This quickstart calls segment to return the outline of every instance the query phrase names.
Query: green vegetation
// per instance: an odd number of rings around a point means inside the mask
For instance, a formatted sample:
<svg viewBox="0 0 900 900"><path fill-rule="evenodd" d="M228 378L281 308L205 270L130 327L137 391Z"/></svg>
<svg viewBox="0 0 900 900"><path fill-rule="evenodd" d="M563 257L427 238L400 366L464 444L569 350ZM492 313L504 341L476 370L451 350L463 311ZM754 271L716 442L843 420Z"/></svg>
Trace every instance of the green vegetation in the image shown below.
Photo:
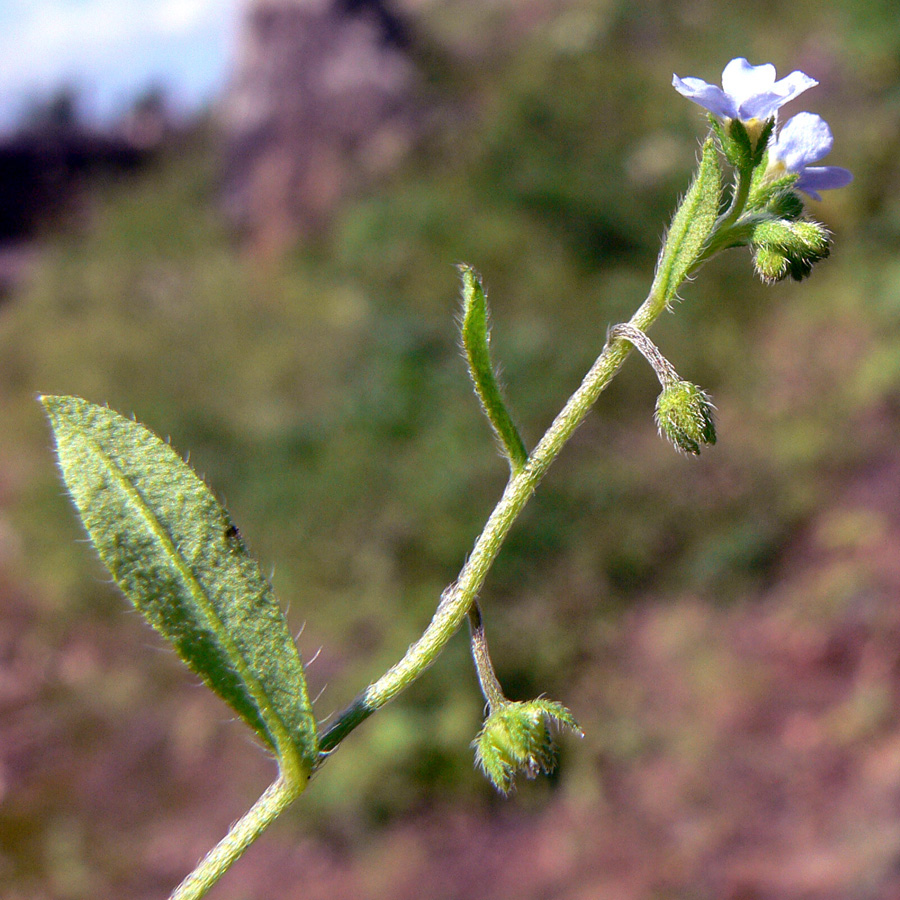
<svg viewBox="0 0 900 900"><path fill-rule="evenodd" d="M656 380L634 358L554 467L504 549L481 595L495 663L511 700L545 691L571 709L588 737L560 778L576 792L596 780L595 760L640 755L658 739L627 714L633 699L598 687L621 612L639 600L693 597L714 606L747 603L762 591L794 537L829 501L832 478L895 452L900 384L900 205L896 165L900 135L900 22L890 4L770 4L770 12L655 3L610 5L574 2L526 35L503 41L505 22L481 23L497 41L484 66L435 72L432 88L448 120L389 182L339 208L330 230L275 266L244 258L217 218L215 145L206 133L133 183L103 187L87 224L48 240L31 283L0 309L0 375L3 514L22 544L12 572L35 599L32 639L54 652L84 627L122 644L124 658L40 701L77 745L84 720L101 735L114 718L163 700L173 723L198 703L186 677L145 649L150 642L82 543L60 490L35 393L75 394L129 413L171 440L227 504L250 548L269 567L306 660L323 648L308 676L318 715L340 708L420 633L445 585L453 578L508 475L468 382L457 338L458 262L472 262L484 276L492 304L492 342L512 414L530 446L603 346L607 331L643 299L652 276L660 232L694 164L703 118L669 87L672 71L714 77L735 54L828 75L816 104L836 132L834 162L855 171L856 184L815 208L839 236L836 253L803 286L755 284L749 252L717 259L683 295L677 316L660 319L652 336L683 377L708 389L718 409L718 444L696 460L675 454L653 425ZM496 803L472 764L470 743L480 727L481 703L464 636L459 636L437 666L398 703L353 735L304 797L303 821L344 833L447 796ZM459 40L470 3L437 4L425 21L439 41ZM26 834L12 871L24 881L51 866ZM556 786L529 785L513 802L528 805ZM831 587L834 609L854 590L849 576ZM92 896L86 883L52 896ZM103 861L114 884L122 860ZM11 812L0 833L14 832Z"/></svg>

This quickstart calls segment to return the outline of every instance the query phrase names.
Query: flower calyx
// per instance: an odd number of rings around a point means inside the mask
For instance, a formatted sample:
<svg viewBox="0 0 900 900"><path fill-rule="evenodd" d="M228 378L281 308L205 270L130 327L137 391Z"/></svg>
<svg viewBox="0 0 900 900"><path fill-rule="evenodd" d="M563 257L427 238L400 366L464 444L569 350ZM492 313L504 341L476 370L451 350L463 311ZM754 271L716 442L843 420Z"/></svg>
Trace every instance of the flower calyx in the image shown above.
<svg viewBox="0 0 900 900"><path fill-rule="evenodd" d="M557 755L551 732L553 724L569 729L579 735L584 734L569 709L557 702L539 698L531 701L506 701L491 708L482 728L474 742L476 764L499 791L506 796L514 788L516 776L521 773L531 780L540 774L548 774L556 768Z"/></svg>
<svg viewBox="0 0 900 900"><path fill-rule="evenodd" d="M736 118L721 121L711 113L708 117L713 132L716 136L722 152L729 164L739 171L749 171L755 169L763 158L776 125L776 120L774 116L766 120L754 120L748 123Z"/></svg>
<svg viewBox="0 0 900 900"><path fill-rule="evenodd" d="M713 413L715 408L708 394L697 386L687 381L679 379L664 385L657 399L655 418L660 435L666 437L678 451L698 456L702 446L715 444L717 439Z"/></svg>

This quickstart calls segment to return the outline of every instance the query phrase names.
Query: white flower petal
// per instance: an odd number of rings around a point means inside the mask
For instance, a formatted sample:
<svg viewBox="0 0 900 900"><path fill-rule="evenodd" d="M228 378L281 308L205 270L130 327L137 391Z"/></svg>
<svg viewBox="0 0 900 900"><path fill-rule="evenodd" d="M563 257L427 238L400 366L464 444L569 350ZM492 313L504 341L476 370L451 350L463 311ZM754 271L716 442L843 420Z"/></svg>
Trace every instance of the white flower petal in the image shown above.
<svg viewBox="0 0 900 900"><path fill-rule="evenodd" d="M789 120L780 131L775 142L770 151L773 156L782 161L787 169L794 172L799 172L809 165L823 159L833 147L833 135L827 123L820 116L807 112L801 112Z"/></svg>
<svg viewBox="0 0 900 900"><path fill-rule="evenodd" d="M673 85L679 93L716 115L725 118L731 118L737 115L737 110L734 104L721 88L710 84L698 78L689 77L682 79L674 74L673 79Z"/></svg>
<svg viewBox="0 0 900 900"><path fill-rule="evenodd" d="M774 84L773 88L783 99L784 104L788 102L800 94L812 87L818 85L818 81L798 70L796 70Z"/></svg>
<svg viewBox="0 0 900 900"><path fill-rule="evenodd" d="M776 71L774 65L768 64L753 66L744 58L736 58L727 64L722 74L722 85L725 93L732 97L738 107L747 100L757 94L770 91L775 81Z"/></svg>
<svg viewBox="0 0 900 900"><path fill-rule="evenodd" d="M754 119L765 120L775 115L779 108L818 82L798 70L777 81L775 67L771 64L753 66L744 58L735 58L728 63L722 73L722 90L698 78L685 78L673 77L673 84L680 93L722 118L738 118L746 123Z"/></svg>

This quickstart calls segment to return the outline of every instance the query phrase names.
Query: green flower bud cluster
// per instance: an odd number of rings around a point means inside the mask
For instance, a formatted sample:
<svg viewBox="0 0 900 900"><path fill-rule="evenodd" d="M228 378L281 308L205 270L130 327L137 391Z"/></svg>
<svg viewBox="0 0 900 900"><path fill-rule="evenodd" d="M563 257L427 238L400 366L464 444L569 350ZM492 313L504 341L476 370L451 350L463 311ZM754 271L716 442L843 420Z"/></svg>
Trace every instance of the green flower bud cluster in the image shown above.
<svg viewBox="0 0 900 900"><path fill-rule="evenodd" d="M789 276L798 281L809 275L814 264L827 257L830 251L830 238L828 230L820 223L804 220L782 219L764 220L753 229L751 241L755 269L760 278L767 283L779 281Z"/></svg>
<svg viewBox="0 0 900 900"><path fill-rule="evenodd" d="M543 699L522 702L506 701L493 708L474 742L476 763L499 791L506 795L513 789L516 775L523 772L528 778L552 772L556 764L556 749L549 729L553 722L570 729L581 736L582 732L570 711L560 703Z"/></svg>
<svg viewBox="0 0 900 900"><path fill-rule="evenodd" d="M699 455L701 446L716 444L716 434L713 416L714 407L708 394L692 383L682 380L677 380L664 385L658 397L656 407L656 421L660 434L666 437L678 450L695 455Z"/></svg>
<svg viewBox="0 0 900 900"><path fill-rule="evenodd" d="M714 127L723 154L736 166L752 173L744 214L729 228L725 237L720 239L725 245L750 247L756 272L763 282L770 284L790 277L798 281L809 275L814 264L828 257L830 250L830 234L824 226L805 217L804 204L798 192L801 173L786 171L782 165L770 161L767 146L772 136L772 119L755 134L736 119L724 126L717 122Z"/></svg>

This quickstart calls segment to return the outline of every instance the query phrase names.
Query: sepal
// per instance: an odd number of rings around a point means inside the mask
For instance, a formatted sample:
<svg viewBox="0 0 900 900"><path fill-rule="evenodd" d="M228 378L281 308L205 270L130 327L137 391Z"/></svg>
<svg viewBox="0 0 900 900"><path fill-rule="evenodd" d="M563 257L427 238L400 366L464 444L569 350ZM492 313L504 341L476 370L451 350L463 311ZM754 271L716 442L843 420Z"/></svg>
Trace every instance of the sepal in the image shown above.
<svg viewBox="0 0 900 900"><path fill-rule="evenodd" d="M500 792L507 795L513 788L516 776L521 773L532 780L539 774L548 774L556 768L557 756L551 733L552 724L570 729L581 737L581 729L569 710L560 703L543 699L521 702L507 701L492 709L473 745L477 765Z"/></svg>
<svg viewBox="0 0 900 900"><path fill-rule="evenodd" d="M753 146L751 138L744 123L739 119L731 119L726 126L727 142L724 149L729 162L738 170L746 170L752 166L753 152Z"/></svg>
<svg viewBox="0 0 900 900"><path fill-rule="evenodd" d="M769 142L774 131L776 121L774 116L766 120L761 130L756 138L756 142L753 149L752 164L754 168L759 167L766 156Z"/></svg>

